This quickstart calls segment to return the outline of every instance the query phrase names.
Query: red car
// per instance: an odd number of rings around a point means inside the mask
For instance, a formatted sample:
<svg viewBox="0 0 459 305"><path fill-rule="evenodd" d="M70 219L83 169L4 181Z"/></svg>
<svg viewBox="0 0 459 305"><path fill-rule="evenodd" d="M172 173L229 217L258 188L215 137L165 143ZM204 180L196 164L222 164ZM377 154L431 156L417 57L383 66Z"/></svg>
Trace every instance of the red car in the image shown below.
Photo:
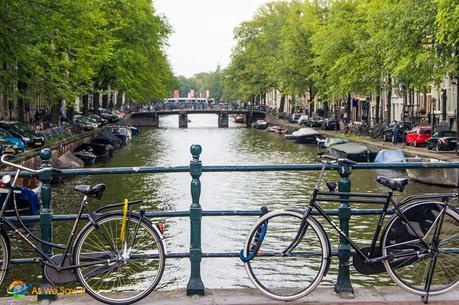
<svg viewBox="0 0 459 305"><path fill-rule="evenodd" d="M406 144L409 145L413 145L414 147L422 145L426 145L427 141L431 136L432 132L432 130L430 126L418 126L413 129L407 133L406 138Z"/></svg>

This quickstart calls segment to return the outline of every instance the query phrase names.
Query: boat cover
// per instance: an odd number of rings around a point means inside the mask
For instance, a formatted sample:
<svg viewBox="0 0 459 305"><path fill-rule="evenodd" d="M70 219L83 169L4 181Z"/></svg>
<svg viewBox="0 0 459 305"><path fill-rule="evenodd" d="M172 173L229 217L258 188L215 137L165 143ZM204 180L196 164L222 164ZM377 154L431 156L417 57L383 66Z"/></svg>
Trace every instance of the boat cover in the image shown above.
<svg viewBox="0 0 459 305"><path fill-rule="evenodd" d="M292 133L293 136L298 137L312 135L317 135L318 133L317 131L312 128L302 128Z"/></svg>
<svg viewBox="0 0 459 305"><path fill-rule="evenodd" d="M374 161L376 163L383 163L398 162L402 162L405 160L405 156L402 150L382 150L380 151L379 151Z"/></svg>
<svg viewBox="0 0 459 305"><path fill-rule="evenodd" d="M327 138L325 141L324 146L327 148L336 145L340 144L349 143L349 140L344 138Z"/></svg>

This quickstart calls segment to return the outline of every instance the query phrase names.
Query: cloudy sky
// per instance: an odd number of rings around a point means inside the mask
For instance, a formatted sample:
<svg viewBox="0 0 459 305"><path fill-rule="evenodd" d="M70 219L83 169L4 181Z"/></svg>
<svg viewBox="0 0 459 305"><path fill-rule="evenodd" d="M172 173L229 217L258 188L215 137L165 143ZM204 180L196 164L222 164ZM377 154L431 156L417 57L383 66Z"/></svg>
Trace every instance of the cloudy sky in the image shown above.
<svg viewBox="0 0 459 305"><path fill-rule="evenodd" d="M229 63L231 50L234 45L233 36L233 29L243 21L249 20L255 14L258 7L268 0L153 0L154 6L158 12L166 16L174 31L169 41L168 55L175 73L189 77L197 73L215 70L219 63L223 68Z"/></svg>

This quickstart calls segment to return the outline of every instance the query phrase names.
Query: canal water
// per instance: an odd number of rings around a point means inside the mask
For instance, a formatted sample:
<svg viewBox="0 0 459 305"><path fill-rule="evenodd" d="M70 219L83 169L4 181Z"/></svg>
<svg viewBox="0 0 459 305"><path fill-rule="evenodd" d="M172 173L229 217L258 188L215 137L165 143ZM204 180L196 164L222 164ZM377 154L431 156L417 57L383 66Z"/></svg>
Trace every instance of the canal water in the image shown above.
<svg viewBox="0 0 459 305"><path fill-rule="evenodd" d="M167 166L188 165L191 158L189 149L192 144L201 144L203 149L201 157L203 165L260 165L265 164L312 163L318 151L313 145L301 145L286 141L280 135L268 133L262 130L247 129L244 125L231 122L228 129L217 128L217 115L189 115L190 121L188 129L178 129L178 116L161 117L159 129L144 128L131 144L117 151L112 159L97 165L102 167L129 166ZM203 173L201 203L204 210L254 210L266 205L270 210L282 208L304 208L309 200L310 194L319 172L256 172L244 173L232 172L228 173ZM125 198L142 199L150 211L178 211L188 209L191 203L190 186L191 176L187 173L168 174L85 176L70 178L53 187L52 206L55 214L75 214L82 198L72 190L76 184L106 183L107 188L102 200L89 203L94 207L109 203L120 202ZM204 217L202 227L202 252L239 252L249 229L257 217L232 217ZM202 262L202 276L205 286L211 288L252 287L242 264L238 258L205 258ZM189 220L185 218L154 219L165 224L166 247L168 252L186 252L189 248ZM169 259L159 289L166 290L186 287L189 275L189 259ZM385 189L374 181L378 175L403 176L404 172L390 171L356 171L351 174L352 190L362 192L381 192ZM351 223L351 236L363 245L368 244L376 223L376 216L353 217ZM38 286L40 279L40 267L29 264L13 265L4 285L16 278ZM355 287L393 284L385 274L371 276L358 274L351 266L352 280ZM450 189L410 182L403 196L424 192L446 191ZM67 239L71 223L59 223L55 225L54 240L62 243ZM330 271L320 285L332 287L336 278L337 258L333 258ZM14 257L35 256L26 245L13 241ZM336 250L338 243L338 235L325 225L331 239L332 249ZM326 181L338 181L338 175L334 172L326 172ZM334 203L325 208L337 208ZM363 208L372 206L358 205ZM38 232L38 225L33 226Z"/></svg>

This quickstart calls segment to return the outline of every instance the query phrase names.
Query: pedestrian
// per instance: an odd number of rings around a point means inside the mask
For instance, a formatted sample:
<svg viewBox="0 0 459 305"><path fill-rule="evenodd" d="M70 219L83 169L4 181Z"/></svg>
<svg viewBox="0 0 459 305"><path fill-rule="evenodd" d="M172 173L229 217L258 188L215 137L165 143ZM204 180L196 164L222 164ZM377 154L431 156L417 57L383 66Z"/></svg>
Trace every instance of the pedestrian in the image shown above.
<svg viewBox="0 0 459 305"><path fill-rule="evenodd" d="M393 139L393 144L396 145L398 144L399 132L400 128L399 124L397 124L394 126Z"/></svg>

